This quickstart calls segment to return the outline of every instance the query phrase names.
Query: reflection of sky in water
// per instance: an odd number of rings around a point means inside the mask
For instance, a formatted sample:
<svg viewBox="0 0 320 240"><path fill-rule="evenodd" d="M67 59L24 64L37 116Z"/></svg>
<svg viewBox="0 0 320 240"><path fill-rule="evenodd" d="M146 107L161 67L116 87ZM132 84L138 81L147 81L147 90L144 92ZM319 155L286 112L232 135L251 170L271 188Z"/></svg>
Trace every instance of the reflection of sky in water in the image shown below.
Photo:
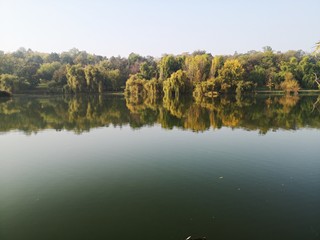
<svg viewBox="0 0 320 240"><path fill-rule="evenodd" d="M232 130L224 128L199 134L180 130L164 130L158 126L133 130L129 127L95 129L81 135L63 131L57 132L50 130L28 136L15 132L8 133L0 136L1 155L0 166L0 239L39 239L47 234L49 239L83 239L107 237L125 239L182 239L192 234L206 235L209 239L235 239L240 235L252 239L260 236L260 239L312 239L319 231L319 220L320 185L319 172L320 168L318 143L320 139L319 130L284 131L270 132L266 135L259 135L257 131Z"/></svg>

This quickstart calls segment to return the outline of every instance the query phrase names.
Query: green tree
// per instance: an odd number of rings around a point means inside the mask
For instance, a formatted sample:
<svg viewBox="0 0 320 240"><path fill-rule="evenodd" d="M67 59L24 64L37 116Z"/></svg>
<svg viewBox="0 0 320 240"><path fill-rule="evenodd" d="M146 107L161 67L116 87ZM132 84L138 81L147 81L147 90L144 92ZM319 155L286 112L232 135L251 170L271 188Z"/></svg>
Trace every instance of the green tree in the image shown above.
<svg viewBox="0 0 320 240"><path fill-rule="evenodd" d="M143 62L140 66L140 73L142 76L144 78L149 80L156 77L157 73L156 64L151 62L152 63L148 62Z"/></svg>
<svg viewBox="0 0 320 240"><path fill-rule="evenodd" d="M60 57L58 53L51 53L45 58L45 62L50 63L56 62L60 62L61 58L60 60Z"/></svg>
<svg viewBox="0 0 320 240"><path fill-rule="evenodd" d="M56 70L53 74L52 80L56 82L58 86L62 87L66 85L67 83L67 79L66 75L67 75L66 65L62 65L59 69Z"/></svg>
<svg viewBox="0 0 320 240"><path fill-rule="evenodd" d="M58 62L53 62L51 63L45 63L40 66L37 71L36 76L37 78L49 81L52 80L54 72L60 68L61 66L62 65Z"/></svg>
<svg viewBox="0 0 320 240"><path fill-rule="evenodd" d="M30 87L29 83L22 79L20 79L17 76L9 74L1 74L0 77L0 90L5 91L12 93L14 93L19 92L19 91L28 89Z"/></svg>
<svg viewBox="0 0 320 240"><path fill-rule="evenodd" d="M221 91L225 92L236 88L237 82L243 80L243 78L244 70L242 65L238 59L229 59L225 61L224 66L220 69L219 73L219 77L221 82Z"/></svg>
<svg viewBox="0 0 320 240"><path fill-rule="evenodd" d="M159 69L159 75L160 73L159 79L161 80L165 80L171 76L171 74L181 69L182 69L184 60L183 57L175 57L172 55L167 55L163 57L162 57L158 65Z"/></svg>
<svg viewBox="0 0 320 240"><path fill-rule="evenodd" d="M248 80L252 82L257 84L257 86L262 87L266 82L268 78L267 77L268 75L266 69L261 66L257 65L256 65L252 71L248 74Z"/></svg>
<svg viewBox="0 0 320 240"><path fill-rule="evenodd" d="M77 93L86 92L87 90L87 82L85 77L85 73L83 67L79 64L71 66L72 65L67 65L66 69L67 73L67 83L69 87L72 92Z"/></svg>
<svg viewBox="0 0 320 240"><path fill-rule="evenodd" d="M86 87L88 92L97 92L101 93L103 92L105 88L104 79L102 73L98 70L100 69L92 65L89 65L84 68L85 79L86 81Z"/></svg>
<svg viewBox="0 0 320 240"><path fill-rule="evenodd" d="M313 74L317 74L320 73L320 65L317 65L317 62L314 56L305 56L300 62L298 66L298 70L300 73L300 77L301 77L300 81L301 87L308 89L313 89L317 87L317 85L314 80L315 79L315 75Z"/></svg>
<svg viewBox="0 0 320 240"><path fill-rule="evenodd" d="M192 84L190 80L185 72L181 70L178 70L178 71L172 74L170 78L169 78L163 82L163 90L166 98L178 98L183 94L191 94L192 92Z"/></svg>
<svg viewBox="0 0 320 240"><path fill-rule="evenodd" d="M116 91L120 90L122 84L121 77L121 73L119 69L113 69L115 70L110 70L105 72L106 75L105 75L107 79L108 79L111 84L112 87L111 90Z"/></svg>
<svg viewBox="0 0 320 240"><path fill-rule="evenodd" d="M147 80L142 78L141 75L137 74L133 75L132 74L128 80L127 80L126 84L125 93L128 95L136 97L145 95L145 90L144 86L147 81Z"/></svg>

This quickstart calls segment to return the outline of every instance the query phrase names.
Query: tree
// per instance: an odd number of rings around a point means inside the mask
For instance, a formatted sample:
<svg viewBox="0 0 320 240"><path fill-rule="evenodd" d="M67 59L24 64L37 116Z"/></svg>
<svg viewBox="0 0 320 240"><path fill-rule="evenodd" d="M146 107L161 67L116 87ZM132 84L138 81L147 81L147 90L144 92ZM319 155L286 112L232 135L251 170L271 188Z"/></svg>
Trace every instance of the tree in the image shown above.
<svg viewBox="0 0 320 240"><path fill-rule="evenodd" d="M55 53L50 53L45 59L45 60L47 63L60 62L60 58L59 54Z"/></svg>
<svg viewBox="0 0 320 240"><path fill-rule="evenodd" d="M159 67L159 72L160 76L159 77L160 80L165 80L171 76L171 74L181 69L182 69L183 64L184 60L182 57L175 57L172 55L167 55L163 57L162 57L158 65Z"/></svg>
<svg viewBox="0 0 320 240"><path fill-rule="evenodd" d="M140 66L140 73L142 76L144 78L149 80L156 77L157 73L156 64L155 62L143 62Z"/></svg>
<svg viewBox="0 0 320 240"><path fill-rule="evenodd" d="M316 53L320 52L320 41L316 43L315 53L316 51Z"/></svg>
<svg viewBox="0 0 320 240"><path fill-rule="evenodd" d="M196 83L207 80L209 77L210 70L211 64L211 60L208 54L201 54L203 55L188 56L186 57L185 62L185 70L187 75L191 82Z"/></svg>
<svg viewBox="0 0 320 240"><path fill-rule="evenodd" d="M29 83L22 79L19 79L17 76L9 74L1 74L0 77L0 90L5 91L12 93L16 93L15 92L28 89L30 87Z"/></svg>
<svg viewBox="0 0 320 240"><path fill-rule="evenodd" d="M147 80L142 78L141 75L137 74L133 75L132 74L128 80L127 80L126 84L125 93L128 95L136 97L141 96L145 94L144 87L145 84Z"/></svg>
<svg viewBox="0 0 320 240"><path fill-rule="evenodd" d="M314 81L317 85L320 90L320 80L317 75L317 74L314 73L315 76Z"/></svg>
<svg viewBox="0 0 320 240"><path fill-rule="evenodd" d="M239 60L235 59L227 59L222 68L219 71L219 77L221 80L221 90L225 92L236 88L237 82L243 80L244 69L243 69L242 65Z"/></svg>
<svg viewBox="0 0 320 240"><path fill-rule="evenodd" d="M192 93L192 84L190 80L185 72L181 70L178 70L178 71L172 74L170 78L169 78L163 82L163 90L166 97L171 98L179 98L180 95L184 94L188 94Z"/></svg>
<svg viewBox="0 0 320 240"><path fill-rule="evenodd" d="M290 93L292 92L296 94L297 94L300 89L299 83L295 80L293 74L289 72L285 74L285 81L281 83L281 89L285 91L286 93Z"/></svg>
<svg viewBox="0 0 320 240"><path fill-rule="evenodd" d="M217 93L215 90L215 81L212 77L211 79L196 84L194 88L193 95L195 98L200 99L205 96L206 97L212 97L218 94Z"/></svg>
<svg viewBox="0 0 320 240"><path fill-rule="evenodd" d="M66 52L63 52L60 57L62 65L63 64L68 64L73 65L74 63L73 58L70 53Z"/></svg>
<svg viewBox="0 0 320 240"><path fill-rule="evenodd" d="M84 92L87 90L87 84L83 67L79 64L71 66L72 65L67 65L66 69L67 73L67 83L71 91L75 93Z"/></svg>
<svg viewBox="0 0 320 240"><path fill-rule="evenodd" d="M89 65L84 68L84 72L85 76L87 92L97 92L101 93L103 92L105 88L104 79L102 74L97 67L96 67L92 65Z"/></svg>
<svg viewBox="0 0 320 240"><path fill-rule="evenodd" d="M267 71L262 66L256 65L252 71L248 74L248 80L252 82L257 84L257 86L261 87L266 83L267 79Z"/></svg>
<svg viewBox="0 0 320 240"><path fill-rule="evenodd" d="M308 89L312 89L316 87L317 87L317 85L314 80L315 78L315 74L320 73L320 66L317 65L317 61L315 57L313 56L305 56L300 62L298 65L298 68L300 80L299 82L300 82L301 87Z"/></svg>
<svg viewBox="0 0 320 240"><path fill-rule="evenodd" d="M105 75L107 79L108 79L110 83L111 82L112 89L110 90L117 91L121 88L122 83L121 80L121 73L119 69L114 69L116 70L110 70L105 72Z"/></svg>
<svg viewBox="0 0 320 240"><path fill-rule="evenodd" d="M54 62L50 63L45 63L41 65L39 69L38 69L36 74L37 78L43 79L48 81L51 80L52 80L54 72L60 68L61 66L62 65L58 62Z"/></svg>
<svg viewBox="0 0 320 240"><path fill-rule="evenodd" d="M66 65L62 65L59 69L56 70L53 74L52 80L56 82L60 87L62 87L67 84L67 79L66 75L67 75Z"/></svg>
<svg viewBox="0 0 320 240"><path fill-rule="evenodd" d="M141 68L140 66L141 64L144 60L144 58L138 54L134 53L130 53L132 54L129 54L128 59L129 70L130 74L134 74L138 73L140 68Z"/></svg>
<svg viewBox="0 0 320 240"><path fill-rule="evenodd" d="M212 60L212 62L210 72L211 77L215 78L218 77L218 73L221 68L223 67L224 63L224 58L221 56L215 56Z"/></svg>
<svg viewBox="0 0 320 240"><path fill-rule="evenodd" d="M273 52L273 49L269 46L265 46L264 48L263 46L263 51L266 52Z"/></svg>

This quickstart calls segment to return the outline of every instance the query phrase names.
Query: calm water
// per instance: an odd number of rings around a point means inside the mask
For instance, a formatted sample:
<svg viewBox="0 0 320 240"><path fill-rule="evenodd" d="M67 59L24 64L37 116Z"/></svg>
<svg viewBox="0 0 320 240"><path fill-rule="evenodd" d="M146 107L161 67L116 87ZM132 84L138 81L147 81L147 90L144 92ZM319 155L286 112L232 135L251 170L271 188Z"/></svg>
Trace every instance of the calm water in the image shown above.
<svg viewBox="0 0 320 240"><path fill-rule="evenodd" d="M320 105L319 96L258 96L254 98L238 99L219 98L212 100L185 100L125 99L121 97L93 96L89 97L17 97L12 100L0 102L0 236L0 240L75 239L125 239L182 240L189 236L206 236L208 240L247 239L276 240L293 239L320 240Z"/></svg>

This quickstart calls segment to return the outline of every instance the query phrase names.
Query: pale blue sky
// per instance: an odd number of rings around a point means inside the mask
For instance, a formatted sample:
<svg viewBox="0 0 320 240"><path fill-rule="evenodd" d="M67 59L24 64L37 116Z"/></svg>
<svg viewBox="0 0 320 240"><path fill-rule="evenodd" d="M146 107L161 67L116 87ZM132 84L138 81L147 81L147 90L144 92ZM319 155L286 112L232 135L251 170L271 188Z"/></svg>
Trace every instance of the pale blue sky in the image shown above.
<svg viewBox="0 0 320 240"><path fill-rule="evenodd" d="M260 50L264 46L270 46L276 50L284 51L292 49L311 52L315 43L320 40L320 0L305 0L301 1L277 0L260 1L256 0L167 0L157 1L137 0L133 1L125 0L86 0L0 0L0 49L6 51L13 51L22 46L34 50L48 52L61 52L75 47L89 52L107 56L116 55L126 56L133 51L145 55L160 56L164 53L174 53L191 52L198 49L205 50L214 54L232 54L236 51L242 53L251 50Z"/></svg>

